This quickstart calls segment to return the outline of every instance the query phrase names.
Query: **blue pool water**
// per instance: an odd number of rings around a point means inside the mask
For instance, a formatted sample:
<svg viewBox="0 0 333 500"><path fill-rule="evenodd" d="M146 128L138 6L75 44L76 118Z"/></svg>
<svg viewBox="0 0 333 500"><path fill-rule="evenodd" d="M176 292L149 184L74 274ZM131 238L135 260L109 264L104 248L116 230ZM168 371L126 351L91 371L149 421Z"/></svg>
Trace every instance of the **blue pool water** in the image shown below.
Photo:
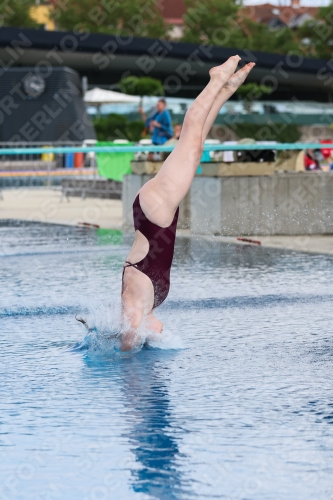
<svg viewBox="0 0 333 500"><path fill-rule="evenodd" d="M170 295L157 314L165 324L165 342L126 357L118 357L106 336L117 329L122 262L129 248L130 238L122 239L121 233L35 224L0 224L0 499L38 500L171 499L308 500L328 500L333 498L333 334L332 327L333 257L236 246L185 239L178 239ZM84 315L95 329L88 338L83 326L74 320L77 313Z"/></svg>

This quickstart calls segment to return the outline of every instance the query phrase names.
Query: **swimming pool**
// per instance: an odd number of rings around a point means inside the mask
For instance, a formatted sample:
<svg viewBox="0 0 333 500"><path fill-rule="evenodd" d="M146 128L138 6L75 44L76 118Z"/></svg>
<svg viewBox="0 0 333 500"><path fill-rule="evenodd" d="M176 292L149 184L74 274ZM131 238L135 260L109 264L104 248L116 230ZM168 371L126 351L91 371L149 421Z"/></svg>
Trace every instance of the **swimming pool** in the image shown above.
<svg viewBox="0 0 333 500"><path fill-rule="evenodd" d="M251 500L333 498L333 338L332 333L333 257L287 252L255 247L240 247L189 239L178 239L169 298L156 314L166 324L166 341L158 347L150 347L127 357L118 356L105 335L117 327L122 264L131 240L117 232L15 222L0 225L0 499L38 500L167 499L217 498ZM78 313L85 315L96 330L87 339L85 328L73 318Z"/></svg>

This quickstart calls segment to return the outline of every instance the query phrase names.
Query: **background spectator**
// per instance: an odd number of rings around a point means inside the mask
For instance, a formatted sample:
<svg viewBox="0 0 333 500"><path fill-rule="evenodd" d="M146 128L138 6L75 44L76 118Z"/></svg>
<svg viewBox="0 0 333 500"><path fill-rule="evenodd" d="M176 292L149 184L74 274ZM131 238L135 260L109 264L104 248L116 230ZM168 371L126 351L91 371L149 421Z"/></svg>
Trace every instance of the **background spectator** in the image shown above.
<svg viewBox="0 0 333 500"><path fill-rule="evenodd" d="M165 99L160 99L156 105L156 111L154 114L147 118L142 108L138 108L146 127L149 128L152 134L152 141L154 145L159 145L163 144L167 141L173 136L172 123L170 114L167 109L167 105Z"/></svg>
<svg viewBox="0 0 333 500"><path fill-rule="evenodd" d="M182 125L178 123L175 123L173 129L173 139L178 140L180 136L182 129Z"/></svg>
<svg viewBox="0 0 333 500"><path fill-rule="evenodd" d="M305 152L304 160L305 164L305 169L308 170L320 170L320 163L317 157L319 152L321 151L317 150L310 149Z"/></svg>

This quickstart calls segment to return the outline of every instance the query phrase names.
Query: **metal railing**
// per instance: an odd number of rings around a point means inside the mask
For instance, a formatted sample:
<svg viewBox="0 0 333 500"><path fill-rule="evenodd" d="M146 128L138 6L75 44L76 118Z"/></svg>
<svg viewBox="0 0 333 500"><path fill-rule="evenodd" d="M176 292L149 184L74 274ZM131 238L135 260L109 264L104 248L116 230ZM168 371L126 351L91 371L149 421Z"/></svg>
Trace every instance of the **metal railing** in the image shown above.
<svg viewBox="0 0 333 500"><path fill-rule="evenodd" d="M65 148L71 148L73 153L77 152L76 148L83 147L82 142L75 143L71 142L57 142L50 144L51 143L35 142L0 142L0 170L6 169L13 170L17 169L18 170L22 169L26 170L30 168L34 170L43 170L43 168L47 163L52 165L52 168L61 168L66 167L64 153L54 151L54 149Z"/></svg>
<svg viewBox="0 0 333 500"><path fill-rule="evenodd" d="M40 186L60 185L64 177L83 176L96 179L96 154L101 153L125 153L170 152L174 149L175 145L154 146L149 144L100 146L65 143L55 143L51 146L44 143L0 143L0 191L2 187ZM286 143L222 144L204 144L204 151L212 152L225 151L256 151L260 150L281 151L299 151L309 149L333 149L333 145L311 142L300 142L298 143ZM63 156L76 153L84 153L85 163L85 168L66 168ZM21 178L30 175L31 181L22 184ZM89 158L90 165L85 161ZM9 176L14 178L11 182ZM30 164L31 169L27 170Z"/></svg>
<svg viewBox="0 0 333 500"><path fill-rule="evenodd" d="M174 150L175 145L160 145L156 146L152 145L114 146L84 146L80 145L76 146L65 146L61 146L41 147L36 146L28 147L4 147L0 149L0 155L35 155L50 154L85 153L126 153L147 152L170 152ZM293 150L318 149L333 149L333 144L312 143L290 143L262 144L258 143L252 144L237 144L233 145L227 144L204 144L204 151L242 151L265 150L274 150L278 151Z"/></svg>
<svg viewBox="0 0 333 500"><path fill-rule="evenodd" d="M51 144L43 142L0 142L0 187L32 187L45 186L49 187L52 185L60 186L63 178L75 176L92 177L96 178L96 154L87 152L81 141L76 143L60 141ZM74 156L78 148L83 148L85 154L80 156L81 165L74 165ZM69 148L67 154L58 150L62 148ZM75 166L79 168L70 168ZM70 158L71 164L68 163Z"/></svg>

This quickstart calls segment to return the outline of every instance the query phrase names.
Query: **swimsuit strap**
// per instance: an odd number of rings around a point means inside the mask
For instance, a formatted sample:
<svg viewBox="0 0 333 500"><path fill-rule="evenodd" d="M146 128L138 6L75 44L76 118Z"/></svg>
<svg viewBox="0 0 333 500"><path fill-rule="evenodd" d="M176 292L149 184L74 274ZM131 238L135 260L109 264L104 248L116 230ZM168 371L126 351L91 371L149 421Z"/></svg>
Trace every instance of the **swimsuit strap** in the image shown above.
<svg viewBox="0 0 333 500"><path fill-rule="evenodd" d="M124 278L124 273L126 268L130 267L134 267L134 268L138 269L137 266L137 264L133 264L127 261L125 261L125 264L128 264L123 266L123 271L122 275Z"/></svg>
<svg viewBox="0 0 333 500"><path fill-rule="evenodd" d="M129 267L133 267L137 269L138 269L137 264L133 264L127 261L125 261L125 264L128 264L123 266L122 279L122 292L123 294L123 290L124 282L123 284L125 269Z"/></svg>
<svg viewBox="0 0 333 500"><path fill-rule="evenodd" d="M124 269L128 267L132 267L130 266L137 268L137 264L133 263L135 264L133 264L127 261L124 262L128 265L124 265L123 267Z"/></svg>

